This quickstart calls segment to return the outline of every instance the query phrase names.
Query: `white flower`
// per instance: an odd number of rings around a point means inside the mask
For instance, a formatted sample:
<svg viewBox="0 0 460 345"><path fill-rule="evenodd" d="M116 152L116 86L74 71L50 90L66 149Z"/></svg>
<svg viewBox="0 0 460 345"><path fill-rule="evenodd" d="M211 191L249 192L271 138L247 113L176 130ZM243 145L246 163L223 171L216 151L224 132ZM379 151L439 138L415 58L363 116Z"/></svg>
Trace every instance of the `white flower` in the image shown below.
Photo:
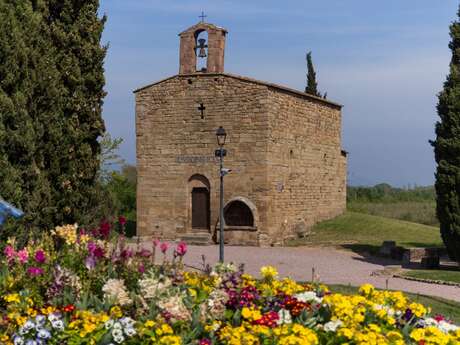
<svg viewBox="0 0 460 345"><path fill-rule="evenodd" d="M125 340L124 336L122 335L118 336L114 336L114 340L115 342L120 344L121 343Z"/></svg>
<svg viewBox="0 0 460 345"><path fill-rule="evenodd" d="M27 340L26 345L38 345L37 341L33 340Z"/></svg>
<svg viewBox="0 0 460 345"><path fill-rule="evenodd" d="M459 327L455 325L450 323L443 320L439 321L439 322L437 327L444 333L454 332L458 330L459 328Z"/></svg>
<svg viewBox="0 0 460 345"><path fill-rule="evenodd" d="M46 329L40 329L37 334L37 337L43 339L47 339L51 337L51 333Z"/></svg>
<svg viewBox="0 0 460 345"><path fill-rule="evenodd" d="M32 321L28 320L28 322L27 320L23 327L24 331L27 332L34 328L35 328L35 323Z"/></svg>
<svg viewBox="0 0 460 345"><path fill-rule="evenodd" d="M130 299L125 287L123 280L115 279L109 279L104 285L102 289L104 293L104 299L111 299L115 300L118 305L122 306L132 304L132 300Z"/></svg>
<svg viewBox="0 0 460 345"><path fill-rule="evenodd" d="M327 332L336 332L337 328L341 326L344 323L340 320L333 320L335 321L330 321L325 324L324 326L324 330Z"/></svg>
<svg viewBox="0 0 460 345"><path fill-rule="evenodd" d="M278 311L278 314L279 318L277 322L278 325L284 324L288 324L292 323L292 319L291 315L289 311L285 309L282 309Z"/></svg>
<svg viewBox="0 0 460 345"><path fill-rule="evenodd" d="M53 328L59 330L63 330L64 328L64 324L62 320L54 320L56 321L52 321L51 324Z"/></svg>
<svg viewBox="0 0 460 345"><path fill-rule="evenodd" d="M111 320L106 321L104 325L105 329L109 329L113 327L114 323L114 320L110 319Z"/></svg>
<svg viewBox="0 0 460 345"><path fill-rule="evenodd" d="M37 315L35 319L36 324L39 326L40 326L44 325L46 321L46 317L43 315Z"/></svg>
<svg viewBox="0 0 460 345"><path fill-rule="evenodd" d="M48 315L48 320L51 322L53 322L57 320L60 320L60 318L58 314L54 313Z"/></svg>
<svg viewBox="0 0 460 345"><path fill-rule="evenodd" d="M114 328L112 332L112 335L115 341L115 342L119 343L124 340L123 331L121 329L115 328ZM122 339L121 341L117 341L117 339Z"/></svg>
<svg viewBox="0 0 460 345"><path fill-rule="evenodd" d="M134 336L137 332L136 331L133 327L128 327L130 328L127 328L124 330L126 335L129 337L130 337Z"/></svg>
<svg viewBox="0 0 460 345"><path fill-rule="evenodd" d="M295 298L299 301L302 302L306 303L307 302L313 302L319 304L322 302L322 298L319 298L314 291L305 291L307 292L300 293L293 296Z"/></svg>
<svg viewBox="0 0 460 345"><path fill-rule="evenodd" d="M134 325L134 320L129 317L124 317L119 320L121 324L122 324L124 328L132 328Z"/></svg>
<svg viewBox="0 0 460 345"><path fill-rule="evenodd" d="M139 285L141 289L142 295L145 299L151 299L159 296L163 293L167 291L172 284L172 281L166 277L156 278L152 276L139 281Z"/></svg>
<svg viewBox="0 0 460 345"><path fill-rule="evenodd" d="M13 340L14 345L22 345L24 344L24 340L23 338L19 336L15 336Z"/></svg>
<svg viewBox="0 0 460 345"><path fill-rule="evenodd" d="M123 328L120 322L115 322L113 325L113 329L116 330L122 331L122 327Z"/></svg>

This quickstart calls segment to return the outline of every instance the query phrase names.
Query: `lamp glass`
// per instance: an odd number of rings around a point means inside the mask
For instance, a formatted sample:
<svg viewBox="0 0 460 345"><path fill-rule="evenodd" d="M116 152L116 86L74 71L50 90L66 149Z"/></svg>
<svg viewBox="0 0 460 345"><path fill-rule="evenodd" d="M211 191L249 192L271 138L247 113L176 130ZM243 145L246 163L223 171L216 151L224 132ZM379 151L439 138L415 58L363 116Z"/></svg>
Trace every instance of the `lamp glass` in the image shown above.
<svg viewBox="0 0 460 345"><path fill-rule="evenodd" d="M225 145L226 137L227 135L225 129L221 126L217 129L216 133L218 145L221 147Z"/></svg>

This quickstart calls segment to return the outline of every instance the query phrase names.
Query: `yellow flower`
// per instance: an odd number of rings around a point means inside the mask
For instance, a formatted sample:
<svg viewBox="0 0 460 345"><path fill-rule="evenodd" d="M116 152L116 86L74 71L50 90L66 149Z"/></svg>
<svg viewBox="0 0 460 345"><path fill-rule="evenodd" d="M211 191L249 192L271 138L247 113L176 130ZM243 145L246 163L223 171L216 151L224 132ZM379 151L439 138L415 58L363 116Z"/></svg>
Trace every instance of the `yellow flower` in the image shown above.
<svg viewBox="0 0 460 345"><path fill-rule="evenodd" d="M115 318L121 318L123 314L121 308L119 306L115 306L110 309L110 315Z"/></svg>
<svg viewBox="0 0 460 345"><path fill-rule="evenodd" d="M371 295L374 291L375 290L373 286L374 285L368 284L363 284L359 289L359 293L362 295L367 296Z"/></svg>
<svg viewBox="0 0 460 345"><path fill-rule="evenodd" d="M155 333L159 336L170 334L173 334L173 331L171 327L167 324L162 324L160 327L155 330Z"/></svg>
<svg viewBox="0 0 460 345"><path fill-rule="evenodd" d="M269 266L263 266L260 270L261 275L266 279L274 279L277 277L278 273L278 272L275 267Z"/></svg>
<svg viewBox="0 0 460 345"><path fill-rule="evenodd" d="M352 339L353 337L353 331L348 328L341 328L340 330L339 328L338 335L341 336L342 336L348 339Z"/></svg>
<svg viewBox="0 0 460 345"><path fill-rule="evenodd" d="M19 294L15 293L16 294L9 294L4 297L4 300L8 303L20 303L20 298Z"/></svg>
<svg viewBox="0 0 460 345"><path fill-rule="evenodd" d="M407 307L413 312L415 316L419 317L423 317L427 312L427 309L422 305L418 303L412 303Z"/></svg>
<svg viewBox="0 0 460 345"><path fill-rule="evenodd" d="M181 338L178 336L171 335L167 335L167 336L162 337L159 342L159 344L164 345L181 345Z"/></svg>
<svg viewBox="0 0 460 345"><path fill-rule="evenodd" d="M71 245L75 244L77 240L77 232L78 226L79 225L75 224L74 225L70 225L58 226L52 231L52 234L60 237L65 240L66 244Z"/></svg>
<svg viewBox="0 0 460 345"><path fill-rule="evenodd" d="M156 323L152 320L147 320L144 324L144 326L148 328L152 328L154 327Z"/></svg>
<svg viewBox="0 0 460 345"><path fill-rule="evenodd" d="M259 310L258 310L253 307L252 308L244 307L241 312L242 317L250 321L252 321L260 319L262 316Z"/></svg>

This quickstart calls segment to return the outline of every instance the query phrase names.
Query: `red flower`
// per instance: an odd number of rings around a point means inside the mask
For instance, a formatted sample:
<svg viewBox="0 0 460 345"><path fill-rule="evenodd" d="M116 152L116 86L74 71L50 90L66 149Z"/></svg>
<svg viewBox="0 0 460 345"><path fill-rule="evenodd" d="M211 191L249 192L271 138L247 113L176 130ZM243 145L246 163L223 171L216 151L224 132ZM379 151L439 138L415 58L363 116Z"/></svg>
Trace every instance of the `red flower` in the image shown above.
<svg viewBox="0 0 460 345"><path fill-rule="evenodd" d="M110 234L111 228L110 223L106 221L102 222L99 228L99 234L104 238L108 238Z"/></svg>
<svg viewBox="0 0 460 345"><path fill-rule="evenodd" d="M119 216L118 221L121 226L124 226L126 224L127 220L124 216Z"/></svg>
<svg viewBox="0 0 460 345"><path fill-rule="evenodd" d="M70 304L66 306L63 309L64 312L70 313L74 311L76 309L74 305Z"/></svg>

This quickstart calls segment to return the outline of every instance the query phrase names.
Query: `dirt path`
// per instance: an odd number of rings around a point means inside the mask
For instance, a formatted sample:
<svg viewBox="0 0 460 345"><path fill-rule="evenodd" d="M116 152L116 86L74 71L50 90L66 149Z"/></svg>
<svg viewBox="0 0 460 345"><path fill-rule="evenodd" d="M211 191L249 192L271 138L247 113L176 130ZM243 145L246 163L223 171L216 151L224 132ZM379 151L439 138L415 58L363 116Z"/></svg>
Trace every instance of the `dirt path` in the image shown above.
<svg viewBox="0 0 460 345"><path fill-rule="evenodd" d="M287 276L300 281L310 281L312 277L313 266L321 281L327 284L341 284L357 286L366 283L370 283L379 288L386 288L386 276L375 275L374 272L382 271L385 266L399 264L395 261L378 258L367 258L353 252L331 248L291 247L287 248L277 247L272 248L240 247L234 246L225 248L225 262L244 263L248 273L258 275L259 268L264 265L273 265L277 268L281 276ZM400 290L445 298L460 301L460 288L451 286L438 285L405 280L397 278L388 278L388 289ZM185 264L201 267L202 255L206 255L206 260L210 265L218 261L218 246L189 246L189 251L185 258Z"/></svg>

